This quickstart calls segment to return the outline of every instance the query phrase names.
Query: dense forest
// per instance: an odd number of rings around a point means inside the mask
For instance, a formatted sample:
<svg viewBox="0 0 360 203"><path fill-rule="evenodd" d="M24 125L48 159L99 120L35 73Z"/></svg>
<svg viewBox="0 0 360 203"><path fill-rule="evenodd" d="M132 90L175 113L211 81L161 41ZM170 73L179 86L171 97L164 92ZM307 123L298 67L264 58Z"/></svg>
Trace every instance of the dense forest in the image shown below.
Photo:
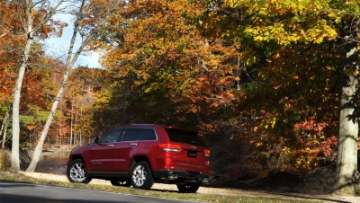
<svg viewBox="0 0 360 203"><path fill-rule="evenodd" d="M212 150L212 169L215 177L220 177L221 183L234 183L251 178L263 178L274 172L283 172L302 176L325 167L337 167L337 183L339 187L353 182L357 172L357 154L359 99L358 89L360 41L360 3L356 0L132 0L79 0L70 2L78 6L65 9L75 17L74 36L83 38L83 43L77 51L69 45L68 59L63 61L44 54L43 40L51 36L62 34L62 29L68 25L50 18L63 6L46 1L16 0L0 0L0 104L1 138L4 147L11 149L14 153L17 132L14 117L14 109L19 109L19 149L43 148L37 142L43 138L46 145L56 144L79 145L91 142L95 136L114 125L133 123L155 123L197 130ZM87 50L103 51L102 68L73 67L79 54ZM16 89L20 90L19 105L16 108ZM18 82L22 67L24 75L22 86ZM47 123L49 127L48 133L44 128ZM12 159L12 167L18 168ZM63 88L64 92L59 94L59 89ZM54 106L54 101L61 102Z"/></svg>

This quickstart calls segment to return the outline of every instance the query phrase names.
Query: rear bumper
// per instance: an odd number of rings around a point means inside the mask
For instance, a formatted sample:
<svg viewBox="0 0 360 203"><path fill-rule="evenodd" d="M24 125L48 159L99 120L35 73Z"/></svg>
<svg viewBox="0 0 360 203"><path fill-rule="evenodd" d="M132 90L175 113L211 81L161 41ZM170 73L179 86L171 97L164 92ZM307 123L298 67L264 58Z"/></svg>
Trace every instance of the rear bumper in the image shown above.
<svg viewBox="0 0 360 203"><path fill-rule="evenodd" d="M199 172L186 172L180 171L162 170L164 171L160 171L154 172L154 177L156 181L166 183L171 183L188 182L195 183L206 184L208 181L209 176L206 174Z"/></svg>

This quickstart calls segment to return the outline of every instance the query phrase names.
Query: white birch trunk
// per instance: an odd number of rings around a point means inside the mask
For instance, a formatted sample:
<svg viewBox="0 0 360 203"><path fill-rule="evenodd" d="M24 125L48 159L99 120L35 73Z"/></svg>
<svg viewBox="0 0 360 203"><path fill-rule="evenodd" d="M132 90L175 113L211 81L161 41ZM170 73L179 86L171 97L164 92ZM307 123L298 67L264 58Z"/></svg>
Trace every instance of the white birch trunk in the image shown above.
<svg viewBox="0 0 360 203"><path fill-rule="evenodd" d="M78 23L81 17L82 10L86 0L82 0L78 15L76 20L75 23L73 34L71 39L66 62L66 68L60 88L52 105L50 113L48 117L45 125L40 135L40 137L32 155L32 159L26 171L32 172L35 171L37 165L40 159L42 152L43 146L55 114L59 104L64 94L73 64L75 63L82 50L84 46L84 44L79 48L75 55L73 53L75 41L78 31L79 24Z"/></svg>
<svg viewBox="0 0 360 203"><path fill-rule="evenodd" d="M57 94L54 102L52 105L50 113L48 117L45 125L40 135L40 137L33 153L32 158L30 164L26 170L31 172L35 170L38 162L40 159L42 153L43 145L47 136L49 130L54 117L58 106L60 101L63 96L66 84L70 73L67 70L64 76L64 78L60 88Z"/></svg>
<svg viewBox="0 0 360 203"><path fill-rule="evenodd" d="M19 143L20 131L20 117L19 113L21 97L21 91L26 68L27 67L33 41L33 34L41 28L41 26L45 24L52 16L56 10L63 2L63 0L59 1L58 3L45 17L34 29L33 24L33 17L32 10L34 6L32 0L25 0L26 8L25 15L26 13L26 24L24 27L27 33L26 32L27 37L26 42L22 56L20 65L18 75L14 89L13 97L12 112L12 137L11 160L11 166L12 170L16 171L20 170Z"/></svg>
<svg viewBox="0 0 360 203"><path fill-rule="evenodd" d="M20 169L19 149L20 125L20 117L19 113L21 97L21 91L26 68L27 67L31 49L33 41L32 38L32 19L31 14L29 14L28 21L28 36L23 54L19 71L15 86L13 97L12 114L12 137L11 160L11 168L15 171L19 171Z"/></svg>
<svg viewBox="0 0 360 203"><path fill-rule="evenodd" d="M345 86L342 87L341 102L341 106L339 122L339 141L337 161L337 189L347 185L351 183L354 176L357 171L357 152L358 148L357 146L359 127L357 117L356 119L354 115L355 107L352 101L354 97L358 90L358 79L352 75L348 75L348 80ZM354 51L350 51L348 54L348 58L350 55L349 53Z"/></svg>

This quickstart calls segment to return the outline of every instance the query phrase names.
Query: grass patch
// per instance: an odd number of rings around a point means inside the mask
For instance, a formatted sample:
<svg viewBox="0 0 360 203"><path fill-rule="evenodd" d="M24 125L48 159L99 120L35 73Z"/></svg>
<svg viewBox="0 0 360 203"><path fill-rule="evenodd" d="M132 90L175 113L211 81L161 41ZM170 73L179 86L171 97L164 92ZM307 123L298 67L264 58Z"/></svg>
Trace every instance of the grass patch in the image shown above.
<svg viewBox="0 0 360 203"><path fill-rule="evenodd" d="M148 190L144 190L125 187L116 187L104 185L91 184L87 185L83 184L76 184L68 182L57 181L53 181L42 179L37 179L23 175L23 174L7 172L0 172L0 181L16 182L20 182L33 184L44 185L57 186L69 188L86 189L119 193L124 193L134 195L139 195L143 196L159 198L163 199L182 200L216 203L240 203L244 202L249 203L283 203L281 202L300 203L319 202L321 201L310 200L306 200L283 198L257 197L228 196L223 195L209 194L184 194L171 191Z"/></svg>

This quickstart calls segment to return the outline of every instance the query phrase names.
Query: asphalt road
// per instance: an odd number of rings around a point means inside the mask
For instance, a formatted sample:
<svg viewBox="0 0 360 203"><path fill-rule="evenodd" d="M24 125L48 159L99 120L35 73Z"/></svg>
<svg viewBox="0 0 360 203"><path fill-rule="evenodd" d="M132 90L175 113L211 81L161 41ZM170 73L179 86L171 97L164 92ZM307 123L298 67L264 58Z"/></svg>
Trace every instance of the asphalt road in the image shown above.
<svg viewBox="0 0 360 203"><path fill-rule="evenodd" d="M66 188L50 186L45 186L28 184L24 183L18 183L0 182L0 203L192 203L188 201L176 201L145 197L131 195L106 192L89 190Z"/></svg>

